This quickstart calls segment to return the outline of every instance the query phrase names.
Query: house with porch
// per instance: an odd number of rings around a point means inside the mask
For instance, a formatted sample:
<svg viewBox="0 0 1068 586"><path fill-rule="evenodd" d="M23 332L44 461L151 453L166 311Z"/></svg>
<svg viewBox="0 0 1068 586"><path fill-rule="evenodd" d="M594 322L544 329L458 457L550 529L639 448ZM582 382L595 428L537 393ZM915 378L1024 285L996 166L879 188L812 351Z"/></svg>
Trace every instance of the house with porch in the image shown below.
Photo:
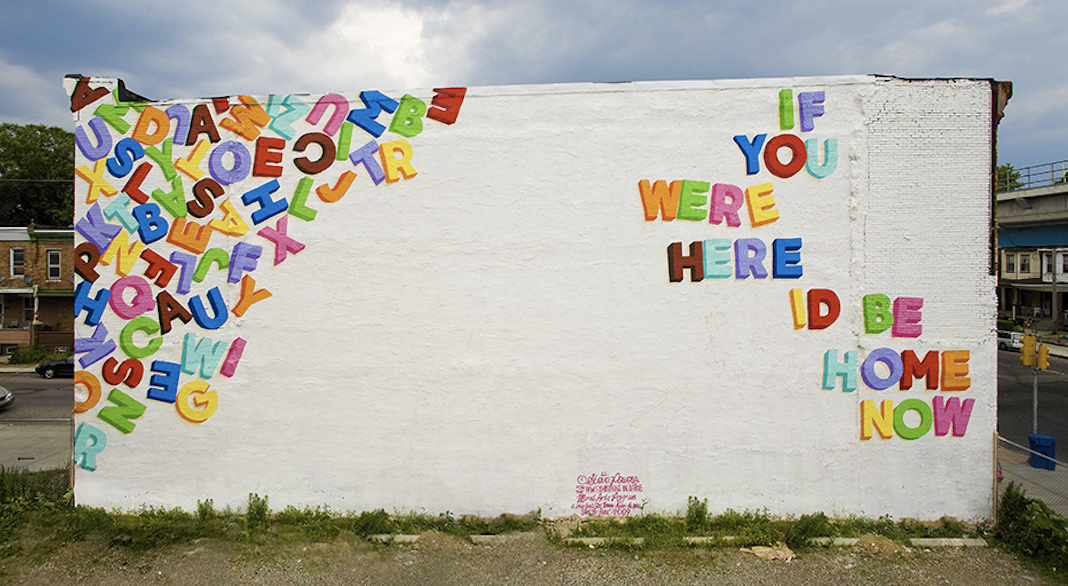
<svg viewBox="0 0 1068 586"><path fill-rule="evenodd" d="M1017 185L1011 187L1000 185L997 195L998 249L999 253L998 292L1000 316L1020 320L1027 318L1041 320L1044 329L1064 329L1068 296L1068 181L1065 174L1068 160L1023 169Z"/></svg>
<svg viewBox="0 0 1068 586"><path fill-rule="evenodd" d="M39 345L53 351L65 351L73 346L74 327L73 302L74 265L73 230L69 228L31 226L27 227L0 227L0 327L0 354L7 355L16 349Z"/></svg>

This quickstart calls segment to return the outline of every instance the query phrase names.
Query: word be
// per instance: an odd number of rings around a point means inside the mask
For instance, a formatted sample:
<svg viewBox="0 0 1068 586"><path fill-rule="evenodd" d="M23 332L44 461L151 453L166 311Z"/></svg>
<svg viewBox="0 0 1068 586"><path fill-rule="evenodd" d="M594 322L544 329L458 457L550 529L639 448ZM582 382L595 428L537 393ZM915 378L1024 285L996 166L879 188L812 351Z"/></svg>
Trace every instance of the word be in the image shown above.
<svg viewBox="0 0 1068 586"><path fill-rule="evenodd" d="M867 294L862 300L865 334L878 334L890 329L892 337L905 337L916 338L922 334L922 315L923 299L916 297L898 297L891 302L889 297L883 294ZM834 323L840 315L841 303L836 293L828 289L812 289L807 292L807 313L805 308L806 294L800 289L793 289L789 292L794 329L825 329Z"/></svg>

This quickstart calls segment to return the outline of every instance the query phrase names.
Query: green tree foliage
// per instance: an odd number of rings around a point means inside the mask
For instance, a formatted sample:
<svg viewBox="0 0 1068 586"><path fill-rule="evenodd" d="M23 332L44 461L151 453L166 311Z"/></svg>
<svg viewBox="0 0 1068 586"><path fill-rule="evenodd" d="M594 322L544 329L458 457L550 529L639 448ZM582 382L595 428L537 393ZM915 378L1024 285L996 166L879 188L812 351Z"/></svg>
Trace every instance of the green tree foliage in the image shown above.
<svg viewBox="0 0 1068 586"><path fill-rule="evenodd" d="M1021 175L1011 164L1006 163L997 166L997 192L1006 192L1021 189L1024 185L1020 179Z"/></svg>
<svg viewBox="0 0 1068 586"><path fill-rule="evenodd" d="M0 123L0 226L27 226L32 223L39 225L68 226L73 223L74 134L59 127L39 125L23 125Z"/></svg>

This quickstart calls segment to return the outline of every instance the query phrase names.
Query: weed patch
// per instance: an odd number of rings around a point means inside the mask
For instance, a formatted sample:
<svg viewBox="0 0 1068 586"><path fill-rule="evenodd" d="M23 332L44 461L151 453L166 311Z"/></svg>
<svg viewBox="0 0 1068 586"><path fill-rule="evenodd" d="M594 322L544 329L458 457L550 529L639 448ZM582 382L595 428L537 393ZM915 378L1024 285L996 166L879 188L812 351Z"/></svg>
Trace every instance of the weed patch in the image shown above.
<svg viewBox="0 0 1068 586"><path fill-rule="evenodd" d="M1027 497L1021 488L1011 482L1002 495L999 504L996 524L994 528L994 535L1004 547L1053 571L1060 567L1063 576L1064 568L1068 567L1068 519L1052 510L1040 500Z"/></svg>
<svg viewBox="0 0 1068 586"><path fill-rule="evenodd" d="M267 496L261 497L255 493L248 494L248 505L245 518L246 531L251 534L258 530L261 531L266 531L269 525L270 513Z"/></svg>
<svg viewBox="0 0 1068 586"><path fill-rule="evenodd" d="M328 508L320 507L313 509L307 507L302 510L290 506L275 515L273 521L275 525L282 527L290 527L297 528L300 534L309 539L320 542L332 540L339 535L345 523L343 519L337 518L331 514Z"/></svg>
<svg viewBox="0 0 1068 586"><path fill-rule="evenodd" d="M0 503L19 501L35 500L42 495L55 495L55 500L62 501L69 493L70 481L69 477L70 471L66 468L60 468L32 471L17 467L11 468L0 467Z"/></svg>

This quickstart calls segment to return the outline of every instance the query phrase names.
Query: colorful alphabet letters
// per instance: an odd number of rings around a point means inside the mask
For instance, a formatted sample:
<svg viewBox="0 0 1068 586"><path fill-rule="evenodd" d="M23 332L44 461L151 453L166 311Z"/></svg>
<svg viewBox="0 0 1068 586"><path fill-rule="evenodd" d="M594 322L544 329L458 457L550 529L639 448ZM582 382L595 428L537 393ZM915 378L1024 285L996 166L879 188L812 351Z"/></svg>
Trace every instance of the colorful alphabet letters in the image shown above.
<svg viewBox="0 0 1068 586"><path fill-rule="evenodd" d="M255 340L236 335L242 321L258 305L274 297L269 288L257 285L257 276L298 265L305 248L301 229L335 206L350 204L343 196L358 189L379 189L418 177L418 140L431 124L443 129L457 122L467 89L443 87L424 97L407 94L395 97L368 90L355 97L342 94L238 96L175 103L127 102L113 80L81 78L69 89L76 122L76 231L78 235L74 311L79 331L74 345L80 369L74 384L88 393L75 407L80 419L75 441L75 459L82 470L93 471L106 464L108 442L135 432L144 413L162 403L174 404L175 417L186 425L202 425L226 405L227 380L239 375L242 356L255 349ZM180 354L162 349L180 346Z"/></svg>

